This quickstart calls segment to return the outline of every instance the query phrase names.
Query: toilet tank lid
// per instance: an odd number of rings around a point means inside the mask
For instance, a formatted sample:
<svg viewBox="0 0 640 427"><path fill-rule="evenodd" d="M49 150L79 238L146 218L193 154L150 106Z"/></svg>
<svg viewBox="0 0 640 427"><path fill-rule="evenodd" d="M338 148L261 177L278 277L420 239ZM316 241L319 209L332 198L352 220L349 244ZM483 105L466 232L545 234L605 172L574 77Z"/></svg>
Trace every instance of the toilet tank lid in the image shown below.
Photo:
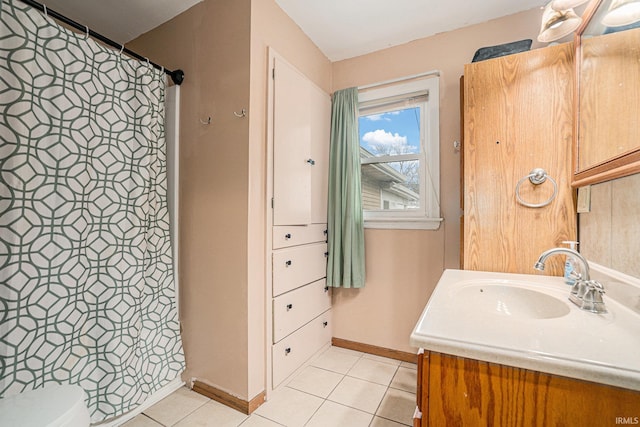
<svg viewBox="0 0 640 427"><path fill-rule="evenodd" d="M48 385L41 388L0 399L0 426L10 426L14 425L27 426L38 426L57 425L56 421L65 419L70 416L72 412L80 410L86 411L84 399L86 394L83 389L76 385Z"/></svg>

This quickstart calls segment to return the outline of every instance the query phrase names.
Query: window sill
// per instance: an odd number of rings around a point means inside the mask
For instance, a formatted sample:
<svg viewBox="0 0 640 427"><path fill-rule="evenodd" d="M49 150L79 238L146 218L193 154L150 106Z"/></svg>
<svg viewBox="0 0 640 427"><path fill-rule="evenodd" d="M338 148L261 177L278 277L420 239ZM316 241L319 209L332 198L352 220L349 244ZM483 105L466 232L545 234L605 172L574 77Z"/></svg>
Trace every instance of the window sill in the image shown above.
<svg viewBox="0 0 640 427"><path fill-rule="evenodd" d="M412 219L404 219L396 218L382 219L376 218L378 219L369 219L364 221L364 228L379 229L410 229L433 230L437 230L440 228L440 224L443 222L443 218Z"/></svg>

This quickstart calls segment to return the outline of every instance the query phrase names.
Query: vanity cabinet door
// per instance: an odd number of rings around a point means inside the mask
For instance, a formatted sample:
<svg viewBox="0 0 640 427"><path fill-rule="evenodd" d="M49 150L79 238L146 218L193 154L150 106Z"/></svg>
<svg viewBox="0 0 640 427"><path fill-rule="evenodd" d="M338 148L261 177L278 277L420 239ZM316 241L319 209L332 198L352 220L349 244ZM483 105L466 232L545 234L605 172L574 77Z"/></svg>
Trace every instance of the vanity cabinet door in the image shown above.
<svg viewBox="0 0 640 427"><path fill-rule="evenodd" d="M429 367L428 375L423 377L423 389L427 387L434 391L428 398L428 409L423 409L422 426L428 426L612 426L625 417L635 422L640 410L640 392L518 368L438 353L431 352L425 361Z"/></svg>
<svg viewBox="0 0 640 427"><path fill-rule="evenodd" d="M573 121L572 104L573 98L573 48L571 44L564 44L465 65L464 82L464 269L533 274L533 263L543 251L555 247L563 240L576 240L576 213L574 205L574 191L571 187L572 174L571 170ZM537 208L527 207L517 201L516 192L519 180L524 179L519 188L519 194L524 201L531 204L542 204L553 195L553 185L549 179L540 185L534 185L526 178L534 168L543 168L557 183L557 196L546 206ZM546 274L562 275L563 270L563 258L550 259Z"/></svg>

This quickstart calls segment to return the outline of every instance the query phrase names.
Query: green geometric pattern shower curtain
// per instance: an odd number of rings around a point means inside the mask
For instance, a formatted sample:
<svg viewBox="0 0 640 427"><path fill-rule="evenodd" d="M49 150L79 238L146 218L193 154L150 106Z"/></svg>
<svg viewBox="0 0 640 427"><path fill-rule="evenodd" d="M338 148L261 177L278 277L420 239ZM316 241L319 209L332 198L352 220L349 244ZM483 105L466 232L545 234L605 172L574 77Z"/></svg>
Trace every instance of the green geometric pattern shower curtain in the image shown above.
<svg viewBox="0 0 640 427"><path fill-rule="evenodd" d="M185 365L180 336L174 287L167 204L166 153L164 135L164 73L58 26L39 12L15 0L2 0L0 27L0 398L54 383L78 384L86 391L93 422L120 415L136 407L150 395L180 375Z"/></svg>

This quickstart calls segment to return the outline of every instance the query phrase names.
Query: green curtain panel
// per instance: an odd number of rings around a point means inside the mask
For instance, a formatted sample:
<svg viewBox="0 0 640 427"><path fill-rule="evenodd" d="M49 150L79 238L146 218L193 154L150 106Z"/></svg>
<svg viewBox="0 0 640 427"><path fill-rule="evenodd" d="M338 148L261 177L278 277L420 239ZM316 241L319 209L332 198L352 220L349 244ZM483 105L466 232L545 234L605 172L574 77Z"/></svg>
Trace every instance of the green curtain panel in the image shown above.
<svg viewBox="0 0 640 427"><path fill-rule="evenodd" d="M328 241L329 253L327 269L327 284L332 287L361 288L365 283L365 258L360 166L358 124L358 91L356 87L337 91L333 94L330 151L328 217Z"/></svg>
<svg viewBox="0 0 640 427"><path fill-rule="evenodd" d="M138 406L150 395L179 376L185 367L176 306L167 199L166 154L164 134L164 73L60 27L38 11L16 0L2 0L0 31L0 398L45 386L50 383L77 384L85 390L93 423L120 415Z"/></svg>

